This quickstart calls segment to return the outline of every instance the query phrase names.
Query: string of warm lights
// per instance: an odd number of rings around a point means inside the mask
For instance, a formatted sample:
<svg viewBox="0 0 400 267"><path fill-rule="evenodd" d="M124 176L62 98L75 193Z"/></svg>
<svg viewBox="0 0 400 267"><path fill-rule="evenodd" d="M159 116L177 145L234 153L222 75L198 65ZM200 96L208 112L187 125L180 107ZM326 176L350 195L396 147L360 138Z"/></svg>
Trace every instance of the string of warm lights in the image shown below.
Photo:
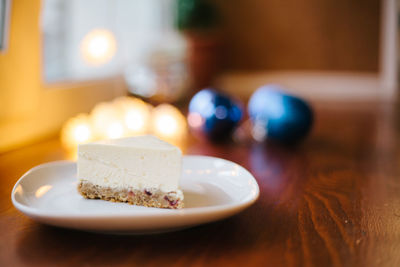
<svg viewBox="0 0 400 267"><path fill-rule="evenodd" d="M166 141L183 148L188 131L185 117L177 108L169 104L162 104L155 107L137 98L131 97L120 97L111 102L104 102L97 104L89 114L80 114L70 119L64 123L61 132L61 140L64 147L68 150L74 152L79 144L105 139L110 139L147 134L152 134Z"/></svg>
<svg viewBox="0 0 400 267"><path fill-rule="evenodd" d="M188 130L185 118L181 112L173 106L165 103L155 107L137 98L131 97L121 97L109 102L104 102L97 104L89 114L80 114L70 119L64 123L61 132L61 141L64 146L72 157L76 157L76 151L78 144L90 142L105 139L112 139L133 136L148 134L153 134L166 141L183 148ZM113 33L106 29L94 29L85 35L81 43L81 56L86 63L92 65L100 65L105 64L113 58L116 52L117 48L116 40Z"/></svg>

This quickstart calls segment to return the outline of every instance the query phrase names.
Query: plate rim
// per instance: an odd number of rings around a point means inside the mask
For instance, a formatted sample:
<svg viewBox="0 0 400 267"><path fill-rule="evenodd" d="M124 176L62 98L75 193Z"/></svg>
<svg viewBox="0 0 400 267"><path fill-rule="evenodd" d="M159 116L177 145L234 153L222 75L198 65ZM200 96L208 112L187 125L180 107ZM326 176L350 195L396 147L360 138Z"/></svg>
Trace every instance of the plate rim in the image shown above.
<svg viewBox="0 0 400 267"><path fill-rule="evenodd" d="M48 212L21 203L15 199L15 192L18 186L31 173L39 169L46 168L46 167L60 165L59 166L76 164L76 162L71 160L60 160L43 163L33 167L23 174L16 182L11 192L11 197L12 203L17 210L31 217L38 218L69 219L83 219L87 220L94 219L119 219L142 218L160 218L197 215L199 214L208 215L217 214L222 212L241 211L255 203L258 199L260 194L259 186L254 176L244 167L232 161L217 157L198 155L185 155L181 158L186 158L199 159L206 158L214 160L222 160L228 163L238 165L252 180L252 184L256 190L254 195L248 197L250 198L242 202L237 202L226 204L212 206L177 209L166 209L165 212L160 212L158 208L151 212L142 213L135 211L128 211L123 214L118 213L105 215L103 214L66 214L62 212Z"/></svg>

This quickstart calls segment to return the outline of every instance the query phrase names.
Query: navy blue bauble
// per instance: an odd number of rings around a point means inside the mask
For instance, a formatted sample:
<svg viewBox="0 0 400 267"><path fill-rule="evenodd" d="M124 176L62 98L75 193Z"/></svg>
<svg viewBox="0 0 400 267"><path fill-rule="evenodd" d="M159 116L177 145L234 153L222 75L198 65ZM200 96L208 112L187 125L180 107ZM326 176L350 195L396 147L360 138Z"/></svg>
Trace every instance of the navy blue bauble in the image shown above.
<svg viewBox="0 0 400 267"><path fill-rule="evenodd" d="M311 107L303 100L287 93L280 87L275 85L274 85L267 85L256 90L251 97L248 104L248 109L249 115L253 123L253 137L258 140L270 139L286 143L296 143L306 136L309 132L313 123L313 113Z"/></svg>
<svg viewBox="0 0 400 267"><path fill-rule="evenodd" d="M243 112L241 104L226 95L211 89L203 89L193 96L189 104L188 123L192 130L194 130L212 140L221 140L229 138L232 132L237 126L243 116Z"/></svg>

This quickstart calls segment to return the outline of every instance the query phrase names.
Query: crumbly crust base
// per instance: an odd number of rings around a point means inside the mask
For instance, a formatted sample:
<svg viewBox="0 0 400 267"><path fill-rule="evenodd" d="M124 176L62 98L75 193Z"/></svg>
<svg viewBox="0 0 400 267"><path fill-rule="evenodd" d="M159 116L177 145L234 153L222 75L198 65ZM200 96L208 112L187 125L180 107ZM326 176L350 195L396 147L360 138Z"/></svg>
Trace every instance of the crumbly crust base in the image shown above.
<svg viewBox="0 0 400 267"><path fill-rule="evenodd" d="M181 192L172 191L170 192L164 192L160 190L151 188L143 190L132 189L103 187L89 182L84 180L81 180L78 185L78 192L84 197L88 199L100 199L109 201L114 202L125 202L134 205L149 207L163 208L176 209L180 209L184 207L183 198L181 198L182 194Z"/></svg>

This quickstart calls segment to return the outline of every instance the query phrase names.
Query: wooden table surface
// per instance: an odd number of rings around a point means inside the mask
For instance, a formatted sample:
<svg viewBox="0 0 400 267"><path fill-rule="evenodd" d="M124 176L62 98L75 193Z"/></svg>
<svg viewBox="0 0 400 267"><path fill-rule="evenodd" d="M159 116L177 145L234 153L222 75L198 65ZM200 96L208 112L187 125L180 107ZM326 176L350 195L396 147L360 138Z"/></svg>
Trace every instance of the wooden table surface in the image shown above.
<svg viewBox="0 0 400 267"><path fill-rule="evenodd" d="M351 105L319 106L316 110L316 124L310 137L297 148L287 148L274 144L260 145L253 142L232 143L217 145L192 139L186 153L210 155L224 158L242 165L255 175L261 190L260 199L251 207L238 215L225 220L173 233L144 236L119 236L96 234L52 227L40 224L24 216L13 207L10 200L10 193L13 185L24 172L40 163L66 158L57 138L0 155L0 266L130 266L134 265L153 266L226 266L400 266L400 159L396 110L392 104L377 104L361 105Z"/></svg>

